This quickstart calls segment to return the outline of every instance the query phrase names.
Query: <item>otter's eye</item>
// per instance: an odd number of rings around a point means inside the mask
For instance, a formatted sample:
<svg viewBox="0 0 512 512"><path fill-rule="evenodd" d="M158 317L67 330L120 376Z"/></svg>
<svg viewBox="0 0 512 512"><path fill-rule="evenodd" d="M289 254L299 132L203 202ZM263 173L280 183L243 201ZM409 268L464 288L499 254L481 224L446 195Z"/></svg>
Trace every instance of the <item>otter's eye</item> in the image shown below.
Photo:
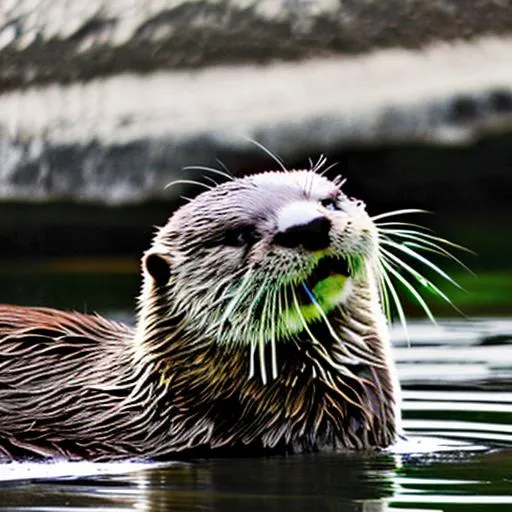
<svg viewBox="0 0 512 512"><path fill-rule="evenodd" d="M261 237L253 226L246 226L237 228L226 231L222 241L225 245L235 247L250 246L255 244Z"/></svg>
<svg viewBox="0 0 512 512"><path fill-rule="evenodd" d="M337 198L329 197L324 199L320 200L321 205L328 210L335 211L340 209L339 204L338 206Z"/></svg>

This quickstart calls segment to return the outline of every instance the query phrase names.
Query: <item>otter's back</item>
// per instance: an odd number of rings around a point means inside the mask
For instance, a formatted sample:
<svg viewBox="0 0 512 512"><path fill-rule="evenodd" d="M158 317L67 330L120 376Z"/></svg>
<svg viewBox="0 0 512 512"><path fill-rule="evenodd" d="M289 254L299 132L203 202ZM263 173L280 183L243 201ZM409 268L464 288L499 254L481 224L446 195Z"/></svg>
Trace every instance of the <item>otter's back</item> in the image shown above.
<svg viewBox="0 0 512 512"><path fill-rule="evenodd" d="M61 455L70 456L77 454L75 443L81 440L86 444L88 436L101 425L103 416L110 414L128 393L126 375L121 370L126 368L126 345L133 334L132 329L120 323L109 321L98 316L50 309L0 305L0 457Z"/></svg>

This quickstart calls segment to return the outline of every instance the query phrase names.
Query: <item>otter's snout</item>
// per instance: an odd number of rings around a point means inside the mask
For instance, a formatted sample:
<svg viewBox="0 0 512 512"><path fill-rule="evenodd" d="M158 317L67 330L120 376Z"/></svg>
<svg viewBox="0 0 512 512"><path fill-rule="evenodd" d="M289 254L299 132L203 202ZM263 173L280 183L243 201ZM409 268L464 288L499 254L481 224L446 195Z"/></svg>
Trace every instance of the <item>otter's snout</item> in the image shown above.
<svg viewBox="0 0 512 512"><path fill-rule="evenodd" d="M306 202L301 202L289 205L281 210L278 217L278 231L274 237L274 242L279 245L289 248L294 248L300 246L307 250L312 251L322 250L328 248L330 244L330 237L331 221L327 218L318 210L316 206Z"/></svg>

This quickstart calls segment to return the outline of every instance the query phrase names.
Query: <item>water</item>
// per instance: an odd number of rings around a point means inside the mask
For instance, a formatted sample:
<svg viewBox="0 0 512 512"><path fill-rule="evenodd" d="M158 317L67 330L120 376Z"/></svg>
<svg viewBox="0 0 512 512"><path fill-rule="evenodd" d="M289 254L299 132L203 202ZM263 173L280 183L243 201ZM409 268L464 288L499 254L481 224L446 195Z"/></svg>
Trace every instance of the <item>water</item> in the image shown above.
<svg viewBox="0 0 512 512"><path fill-rule="evenodd" d="M403 389L403 412L406 437L390 450L379 452L240 459L196 460L185 463L155 464L92 464L88 463L32 464L7 464L0 467L0 511L49 511L70 512L88 510L123 511L127 510L146 511L269 510L368 512L405 510L411 512L437 510L479 512L512 511L512 318L489 318L471 321L445 320L440 327L419 321L410 322L408 340L399 326L392 329L399 374Z"/></svg>

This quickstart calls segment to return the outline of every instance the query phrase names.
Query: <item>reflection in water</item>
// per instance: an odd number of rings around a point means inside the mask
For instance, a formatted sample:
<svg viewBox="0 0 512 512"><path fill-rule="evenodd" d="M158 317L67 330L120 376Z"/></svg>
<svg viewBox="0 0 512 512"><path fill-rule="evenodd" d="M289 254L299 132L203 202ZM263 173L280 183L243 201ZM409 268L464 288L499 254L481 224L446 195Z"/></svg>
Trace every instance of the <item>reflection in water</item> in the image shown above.
<svg viewBox="0 0 512 512"><path fill-rule="evenodd" d="M295 510L299 511L324 510L336 510L363 511L367 503L378 504L381 499L392 495L392 481L390 476L395 465L394 457L388 455L377 457L373 456L363 457L314 457L255 459L232 462L228 460L199 463L194 472L194 477L189 480L173 478L169 472L150 474L149 509L186 510L194 509L259 511L263 510Z"/></svg>
<svg viewBox="0 0 512 512"><path fill-rule="evenodd" d="M384 512L398 507L402 510L460 510L459 506L486 505L475 510L506 510L512 505L508 477L512 468L510 451L457 451L454 444L452 451L440 453L372 454L300 456L283 458L202 461L137 472L123 476L98 476L87 478L6 486L0 496L0 510L66 510L128 510L147 511L168 510L177 511L210 510L278 511L287 510L310 512L314 510L358 512Z"/></svg>
<svg viewBox="0 0 512 512"><path fill-rule="evenodd" d="M442 328L420 322L412 323L409 329L409 345L398 328L392 332L396 343L395 355L403 388L404 426L408 437L388 452L359 453L244 459L205 460L161 466L78 464L0 466L0 511L27 511L40 510L64 512L91 510L179 511L230 510L306 511L367 512L444 510L450 512L503 512L512 510L511 482L512 468L512 321L495 319L477 322L446 322Z"/></svg>
<svg viewBox="0 0 512 512"><path fill-rule="evenodd" d="M20 487L8 487L3 490L0 501L3 507L17 507L16 510L25 510L32 506L61 508L65 501L67 511L71 506L75 509L113 507L117 509L190 511L195 510L288 510L305 511L318 510L375 511L386 510L384 499L393 496L393 477L397 462L394 455L373 453L360 456L342 455L256 459L199 461L194 463L176 465L169 468L144 471L126 476L92 477L88 479L42 483Z"/></svg>

